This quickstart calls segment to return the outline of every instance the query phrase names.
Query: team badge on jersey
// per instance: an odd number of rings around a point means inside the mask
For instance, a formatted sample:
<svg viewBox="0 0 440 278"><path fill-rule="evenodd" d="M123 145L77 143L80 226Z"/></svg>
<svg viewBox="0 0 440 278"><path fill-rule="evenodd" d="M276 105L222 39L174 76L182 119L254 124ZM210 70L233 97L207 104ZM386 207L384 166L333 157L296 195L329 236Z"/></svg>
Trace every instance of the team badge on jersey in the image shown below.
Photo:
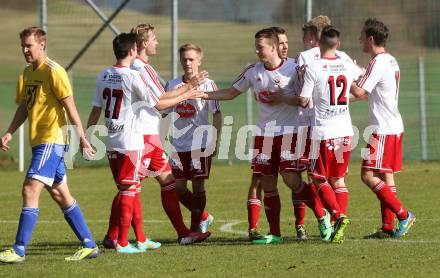
<svg viewBox="0 0 440 278"><path fill-rule="evenodd" d="M30 109L32 108L34 104L35 104L38 87L37 85L26 85L25 88L25 93L27 108Z"/></svg>

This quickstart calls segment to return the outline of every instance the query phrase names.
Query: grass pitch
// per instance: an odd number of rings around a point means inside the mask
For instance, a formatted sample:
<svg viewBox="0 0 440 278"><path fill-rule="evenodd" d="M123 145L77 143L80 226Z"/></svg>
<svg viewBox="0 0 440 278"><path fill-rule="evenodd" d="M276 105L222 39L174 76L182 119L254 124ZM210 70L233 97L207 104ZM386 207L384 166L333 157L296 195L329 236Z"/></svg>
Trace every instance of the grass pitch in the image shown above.
<svg viewBox="0 0 440 278"><path fill-rule="evenodd" d="M305 276L360 277L438 277L439 265L440 232L438 228L440 211L437 204L440 196L440 190L435 182L440 163L416 163L406 164L402 172L397 176L398 194L406 206L416 214L417 222L405 238L397 240L363 240L362 236L380 226L380 212L378 200L361 182L358 173L360 162L352 161L350 168L352 172L347 179L350 194L349 215L353 224L347 229L345 242L340 245L322 243L318 238L319 234L312 211L307 211L306 223L311 239L303 243L298 243L294 240L293 211L288 190L280 181L280 192L282 204L281 224L285 243L274 246L253 246L246 240L247 223L246 198L250 175L249 167L245 164L227 165L213 165L211 178L207 183L207 209L216 219L211 229L212 235L206 242L192 246L179 246L176 242L176 235L161 206L159 186L151 180L145 181L141 198L143 202L145 229L148 236L163 243L162 248L153 252L134 255L119 255L110 250L101 249L102 253L97 259L73 263L64 262L64 257L72 253L79 244L58 208L47 193L43 192L40 203L40 217L27 252L26 262L22 265L0 265L0 277L69 277L73 276L86 277L176 277L196 276L201 277L248 277L252 276L267 277ZM109 168L77 168L68 172L70 189L81 206L94 237L100 243L106 231L109 211L115 191ZM0 215L0 248L8 248L14 241L21 204L20 190L23 174L13 171L6 171L1 174L0 202L3 206ZM262 231L268 230L263 208L260 217L260 226ZM182 207L185 219L189 222L189 213ZM130 239L135 236L130 231Z"/></svg>

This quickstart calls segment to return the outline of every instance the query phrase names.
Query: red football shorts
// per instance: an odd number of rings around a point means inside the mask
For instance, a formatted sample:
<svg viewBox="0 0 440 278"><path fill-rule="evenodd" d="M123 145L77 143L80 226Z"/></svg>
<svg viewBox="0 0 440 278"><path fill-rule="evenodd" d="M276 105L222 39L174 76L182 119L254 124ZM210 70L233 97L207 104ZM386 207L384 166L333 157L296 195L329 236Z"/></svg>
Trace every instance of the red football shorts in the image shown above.
<svg viewBox="0 0 440 278"><path fill-rule="evenodd" d="M252 164L253 173L257 175L276 175L280 172L288 171L295 172L300 172L305 170L306 166L300 162L301 155L295 153L297 138L297 134L286 134L273 137L256 136L254 143L254 154Z"/></svg>
<svg viewBox="0 0 440 278"><path fill-rule="evenodd" d="M139 174L142 158L142 150L136 151L127 151L126 153L122 153L115 151L108 151L107 156L109 161L109 165L111 169L115 183L118 185L137 185L140 183Z"/></svg>
<svg viewBox="0 0 440 278"><path fill-rule="evenodd" d="M171 170L166 154L163 149L162 143L161 143L159 135L144 135L144 148L143 153L141 170L139 174L142 181L146 177L155 177L165 172L170 172Z"/></svg>
<svg viewBox="0 0 440 278"><path fill-rule="evenodd" d="M197 150L199 151L178 152L173 154L172 163L172 173L176 179L184 179L188 180L195 179L208 179L210 171L211 165L212 155L203 155L203 151Z"/></svg>
<svg viewBox="0 0 440 278"><path fill-rule="evenodd" d="M347 169L351 153L351 136L337 138L318 141L312 140L310 152L310 161L308 173L315 178L318 179L326 180L330 178L337 178L344 177L347 173Z"/></svg>
<svg viewBox="0 0 440 278"><path fill-rule="evenodd" d="M364 149L362 155L363 159L362 168L371 170L375 172L388 173L392 173L401 171L402 165L402 147L403 133L395 135L390 135L372 134L369 139L366 149Z"/></svg>

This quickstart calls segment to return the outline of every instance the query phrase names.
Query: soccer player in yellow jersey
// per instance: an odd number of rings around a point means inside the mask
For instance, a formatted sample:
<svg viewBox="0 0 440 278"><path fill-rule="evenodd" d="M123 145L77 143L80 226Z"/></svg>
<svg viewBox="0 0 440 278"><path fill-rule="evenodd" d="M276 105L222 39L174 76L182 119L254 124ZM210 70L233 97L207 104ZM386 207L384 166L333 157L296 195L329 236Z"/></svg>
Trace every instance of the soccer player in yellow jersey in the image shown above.
<svg viewBox="0 0 440 278"><path fill-rule="evenodd" d="M78 113L73 99L71 87L65 70L45 55L46 35L44 31L37 27L30 27L23 30L20 34L22 51L28 64L24 70L22 78L22 89L20 102L15 115L8 129L1 139L1 150L7 151L14 132L28 117L29 121L29 137L32 150L32 159L22 188L23 204L15 243L12 247L0 253L0 262L7 263L17 263L25 261L25 251L38 218L39 211L38 207L41 190L45 187L63 211L65 219L82 243L82 247L72 256L65 258L69 261L75 261L87 258L94 258L98 256L99 251L92 237L79 206L70 193L66 181L66 174L63 156L68 147L68 136L63 135L62 128L67 125L66 111L71 123L76 127L80 140L80 145L85 157L93 157L94 151L86 139Z"/></svg>

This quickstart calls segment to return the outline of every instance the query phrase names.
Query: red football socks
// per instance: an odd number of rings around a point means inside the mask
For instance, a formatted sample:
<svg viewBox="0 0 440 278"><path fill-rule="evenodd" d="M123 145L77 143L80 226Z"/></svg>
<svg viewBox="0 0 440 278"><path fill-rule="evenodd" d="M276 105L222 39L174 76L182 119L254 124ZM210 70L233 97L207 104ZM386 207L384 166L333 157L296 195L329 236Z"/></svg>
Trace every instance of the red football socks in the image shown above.
<svg viewBox="0 0 440 278"><path fill-rule="evenodd" d="M118 191L112 203L111 214L110 213L108 232L107 230L106 238L110 240L116 240L118 239L119 231L119 208L121 197L121 196Z"/></svg>
<svg viewBox="0 0 440 278"><path fill-rule="evenodd" d="M166 213L177 233L179 238L182 237L187 236L190 232L184 223L178 199L175 190L175 180L166 184L161 185L161 197L162 205Z"/></svg>
<svg viewBox="0 0 440 278"><path fill-rule="evenodd" d="M336 199L338 203L340 208L340 212L343 214L345 214L347 213L348 203L348 191L347 187L343 186L345 187L338 187L334 189L335 195L336 195Z"/></svg>
<svg viewBox="0 0 440 278"><path fill-rule="evenodd" d="M146 241L146 237L142 227L142 204L140 198L140 194L141 188L140 184L136 189L136 193L134 201L133 212L132 226L134 230L134 231L137 241L141 242L145 242Z"/></svg>
<svg viewBox="0 0 440 278"><path fill-rule="evenodd" d="M135 189L131 190L120 190L119 193L121 195L120 199L119 214L119 229L118 244L123 247L127 246L128 242L128 233L131 225L133 214L133 208L135 196Z"/></svg>
<svg viewBox="0 0 440 278"><path fill-rule="evenodd" d="M336 195L333 189L329 183L328 182L324 182L318 185L318 191L320 198L322 201L327 210L333 215L336 220L340 217L340 208L335 195Z"/></svg>
<svg viewBox="0 0 440 278"><path fill-rule="evenodd" d="M266 216L269 223L270 229L270 233L276 236L280 236L281 235L280 228L280 217L281 205L279 195L277 190L273 190L275 191L265 191L264 194L264 203Z"/></svg>
<svg viewBox="0 0 440 278"><path fill-rule="evenodd" d="M381 180L373 189L373 190L380 201L382 203L388 207L397 217L400 221L401 220L407 219L408 215L407 211L391 190L389 186L388 186L382 181Z"/></svg>
<svg viewBox="0 0 440 278"><path fill-rule="evenodd" d="M261 201L257 198L249 198L247 202L248 219L249 227L250 231L252 229L256 229L258 228L259 214L261 206Z"/></svg>

